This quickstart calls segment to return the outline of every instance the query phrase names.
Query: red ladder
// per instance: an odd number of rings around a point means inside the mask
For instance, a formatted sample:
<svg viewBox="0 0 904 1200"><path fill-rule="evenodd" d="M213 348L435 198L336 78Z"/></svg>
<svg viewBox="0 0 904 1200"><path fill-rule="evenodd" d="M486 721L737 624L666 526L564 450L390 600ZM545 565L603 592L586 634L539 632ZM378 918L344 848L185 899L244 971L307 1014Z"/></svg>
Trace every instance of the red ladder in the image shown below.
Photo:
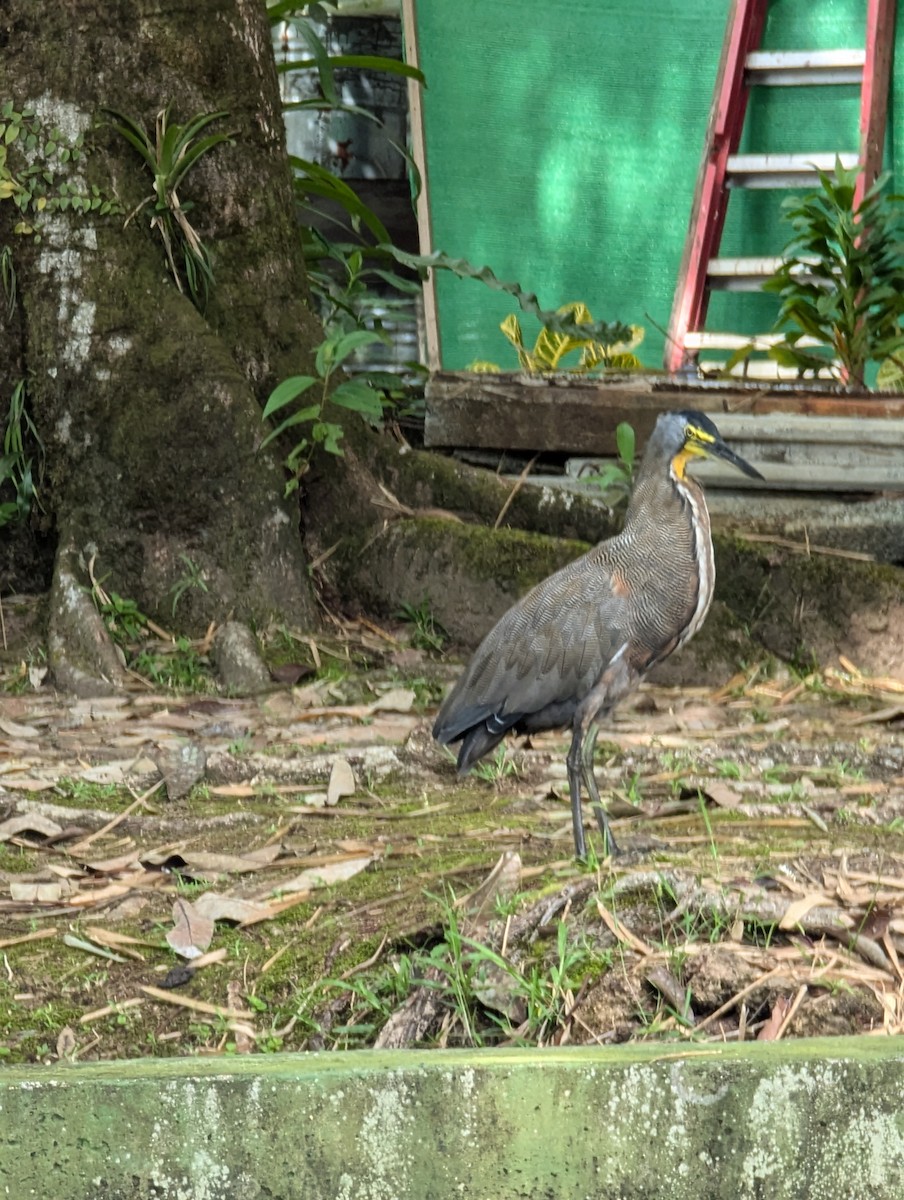
<svg viewBox="0 0 904 1200"><path fill-rule="evenodd" d="M665 368L674 372L694 361L700 349L736 349L752 340L738 335L705 333L704 326L711 290L757 291L779 265L778 257L718 259L731 187L780 188L811 186L817 179L813 166L832 172L837 156L846 168L860 164L855 205L875 180L881 168L895 27L895 0L867 0L865 50L763 52L759 51L769 0L732 0L699 175L672 309L665 355ZM861 85L859 154L842 153L738 155L750 86L825 85L857 82Z"/></svg>

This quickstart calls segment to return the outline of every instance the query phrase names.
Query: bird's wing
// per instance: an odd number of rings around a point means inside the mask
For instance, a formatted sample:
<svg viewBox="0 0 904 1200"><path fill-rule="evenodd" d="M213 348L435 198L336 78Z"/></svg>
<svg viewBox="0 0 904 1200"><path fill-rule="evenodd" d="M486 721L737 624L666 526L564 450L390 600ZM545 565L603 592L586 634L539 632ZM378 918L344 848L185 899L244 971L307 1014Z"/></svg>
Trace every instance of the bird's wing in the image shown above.
<svg viewBox="0 0 904 1200"><path fill-rule="evenodd" d="M492 718L503 728L516 724L521 718L572 699L579 700L588 692L623 642L627 617L625 599L613 589L611 573L601 565L594 569L587 556L542 582L500 619L475 653L464 675L448 696L438 716L434 733L442 741L454 740L476 723Z"/></svg>

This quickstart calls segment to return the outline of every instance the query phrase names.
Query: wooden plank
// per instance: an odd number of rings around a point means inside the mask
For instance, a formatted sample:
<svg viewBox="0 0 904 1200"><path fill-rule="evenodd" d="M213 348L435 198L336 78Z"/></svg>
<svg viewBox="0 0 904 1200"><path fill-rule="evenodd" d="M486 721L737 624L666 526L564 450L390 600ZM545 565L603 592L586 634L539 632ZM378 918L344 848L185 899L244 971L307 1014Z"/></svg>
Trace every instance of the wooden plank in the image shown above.
<svg viewBox="0 0 904 1200"><path fill-rule="evenodd" d="M694 461L692 474L707 486L740 491L753 490L842 492L881 491L904 491L904 452L901 447L849 446L799 443L778 445L744 440L725 434L730 446L762 473L765 482L751 481L727 464L718 460ZM566 466L567 477L578 480L598 473L614 459L568 459Z"/></svg>
<svg viewBox="0 0 904 1200"><path fill-rule="evenodd" d="M726 464L716 460L694 463L693 472L705 485L735 490L819 491L823 492L904 491L904 420L809 416L776 413L759 415L725 413L718 417L719 431L734 450L760 471L766 483L751 483ZM576 479L599 472L609 460L570 458L566 464L566 475Z"/></svg>
<svg viewBox="0 0 904 1200"><path fill-rule="evenodd" d="M807 461L807 454L796 454L792 462L769 462L745 446L733 443L733 447L764 475L765 484L756 484L746 479L726 464L713 460L694 465L693 473L704 485L741 490L823 491L854 492L904 490L901 469L891 462L889 456L883 461L870 454L854 451L849 455L838 455L834 461ZM796 447L798 451L811 448Z"/></svg>
<svg viewBox="0 0 904 1200"><path fill-rule="evenodd" d="M866 53L864 49L840 49L815 51L759 51L748 54L746 62L749 83L770 86L796 86L860 84L863 78Z"/></svg>
<svg viewBox="0 0 904 1200"><path fill-rule="evenodd" d="M448 447L583 454L615 454L615 429L622 420L632 424L642 445L661 411L693 409L708 413L719 425L721 413L757 414L776 413L877 420L904 419L904 396L821 392L777 387L696 383L680 386L671 381L643 376L616 382L529 379L514 374L478 375L467 373L444 373L433 376L426 388L425 444L429 447Z"/></svg>
<svg viewBox="0 0 904 1200"><path fill-rule="evenodd" d="M784 335L777 333L750 335L744 335L713 331L696 331L688 333L685 344L691 349L740 350L751 344L757 350L767 350L784 341ZM814 337L802 336L796 344L800 348L813 348L825 344Z"/></svg>
<svg viewBox="0 0 904 1200"><path fill-rule="evenodd" d="M429 201L429 189L422 102L421 87L417 80L409 79L407 84L411 138L411 153L420 175L421 185L415 204L419 237L419 250L422 255L431 254L433 247L432 228ZM424 311L424 338L426 345L426 364L431 371L437 370L441 363L441 351L436 292L435 272L431 271L422 288ZM420 66L418 48L415 0L402 0L402 20L406 63L416 67Z"/></svg>
<svg viewBox="0 0 904 1200"><path fill-rule="evenodd" d="M732 441L732 448L756 468L764 478L765 482L750 480L724 463L715 460L695 462L689 472L707 488L718 488L730 492L835 492L848 494L854 492L904 492L902 476L887 464L865 460L836 467L831 462L768 462L749 447ZM581 478L598 473L613 462L613 458L581 458L584 469ZM557 477L568 487L582 481L566 475ZM547 480L547 486L556 486L554 480Z"/></svg>
<svg viewBox="0 0 904 1200"><path fill-rule="evenodd" d="M817 169L833 174L836 159L840 160L845 169L852 169L858 165L858 156L855 152L806 152L798 154L739 154L729 156L727 164L727 181L729 187L741 187L749 189L774 189L808 187L818 185Z"/></svg>
<svg viewBox="0 0 904 1200"><path fill-rule="evenodd" d="M474 376L463 374L436 376L427 385L425 444L432 447L444 446L520 450L569 450L580 453L606 453L615 451L615 429L621 421L630 421L640 438L648 436L659 413L668 407L645 386L626 386L603 401L598 387L592 384L557 386L540 381L536 385L519 382L511 376L495 375Z"/></svg>
<svg viewBox="0 0 904 1200"><path fill-rule="evenodd" d="M858 417L828 416L806 416L795 414L774 413L753 415L726 413L719 418L720 433L728 440L760 444L781 443L787 446L831 446L878 447L896 451L898 458L899 483L904 484L904 423L902 417L868 421Z"/></svg>

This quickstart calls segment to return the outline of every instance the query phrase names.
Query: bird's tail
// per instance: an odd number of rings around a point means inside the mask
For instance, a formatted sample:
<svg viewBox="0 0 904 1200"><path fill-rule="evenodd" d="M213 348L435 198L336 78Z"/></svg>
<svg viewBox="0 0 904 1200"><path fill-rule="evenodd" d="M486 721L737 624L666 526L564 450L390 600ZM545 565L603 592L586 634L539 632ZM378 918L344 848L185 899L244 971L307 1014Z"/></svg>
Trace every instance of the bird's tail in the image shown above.
<svg viewBox="0 0 904 1200"><path fill-rule="evenodd" d="M507 728L499 732L491 731L485 722L470 727L463 736L458 755L457 763L459 776L465 774L475 763L499 744L505 736Z"/></svg>

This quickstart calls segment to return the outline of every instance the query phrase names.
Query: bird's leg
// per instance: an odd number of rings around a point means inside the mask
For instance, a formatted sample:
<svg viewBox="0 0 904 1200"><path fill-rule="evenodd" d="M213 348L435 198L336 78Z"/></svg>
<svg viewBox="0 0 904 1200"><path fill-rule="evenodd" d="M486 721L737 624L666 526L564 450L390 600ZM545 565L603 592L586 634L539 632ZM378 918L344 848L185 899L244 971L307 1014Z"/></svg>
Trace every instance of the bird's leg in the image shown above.
<svg viewBox="0 0 904 1200"><path fill-rule="evenodd" d="M594 772L593 761L598 728L598 722L594 721L590 724L583 742L581 760L583 778L590 798L592 808L603 839L604 854L618 855L620 852L611 830L606 812L602 804Z"/></svg>
<svg viewBox="0 0 904 1200"><path fill-rule="evenodd" d="M574 841L576 857L581 861L586 860L586 849L581 802L582 746L584 731L580 721L575 721L572 740L566 761L572 812Z"/></svg>

